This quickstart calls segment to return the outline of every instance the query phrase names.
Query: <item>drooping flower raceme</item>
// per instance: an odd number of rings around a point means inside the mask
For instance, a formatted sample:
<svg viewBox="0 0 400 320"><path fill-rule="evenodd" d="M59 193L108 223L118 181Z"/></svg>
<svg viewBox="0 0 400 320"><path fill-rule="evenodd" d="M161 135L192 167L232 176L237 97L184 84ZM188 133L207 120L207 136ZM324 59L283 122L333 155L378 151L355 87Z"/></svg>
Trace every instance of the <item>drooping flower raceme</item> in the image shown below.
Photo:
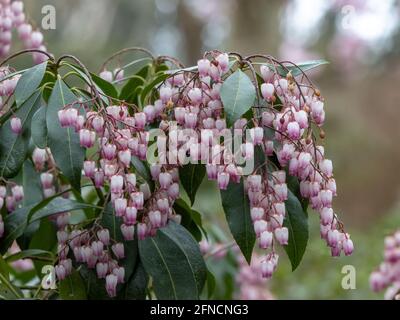
<svg viewBox="0 0 400 320"><path fill-rule="evenodd" d="M394 233L386 237L384 241L384 260L375 271L372 272L370 276L370 285L372 290L377 292L382 290L386 288L385 299L399 299L400 287L400 229Z"/></svg>

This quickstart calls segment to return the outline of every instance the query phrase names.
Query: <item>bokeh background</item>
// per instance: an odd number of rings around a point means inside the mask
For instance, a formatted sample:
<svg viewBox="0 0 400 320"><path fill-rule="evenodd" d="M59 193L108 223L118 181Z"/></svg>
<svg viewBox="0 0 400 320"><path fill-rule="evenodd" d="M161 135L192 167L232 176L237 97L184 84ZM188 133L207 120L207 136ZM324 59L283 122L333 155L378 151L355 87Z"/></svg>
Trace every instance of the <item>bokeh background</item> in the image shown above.
<svg viewBox="0 0 400 320"><path fill-rule="evenodd" d="M151 49L154 53L176 56L187 65L194 65L205 50L216 49L245 53L262 53L297 62L317 58L328 59L330 64L311 74L326 99L326 153L334 162L339 192L335 205L357 247L352 257L332 258L319 237L318 222L315 214L310 212L311 240L301 266L292 274L289 262L282 253L277 275L263 286L277 299L313 299L382 298L382 294L376 294L369 291L368 274L381 262L384 236L400 226L399 181L400 149L398 145L400 134L399 118L400 114L400 4L398 0L206 0L26 0L25 4L30 17L39 25L43 16L41 10L43 5L50 4L56 8L56 29L44 31L47 49L56 55L63 53L76 54L92 71L97 71L105 59L115 51L130 46L141 46ZM226 231L218 193L213 185L205 182L194 206L205 216L207 226ZM232 258L209 260L218 278L216 298L239 297ZM357 268L356 290L345 290L341 287L342 267L349 264ZM229 242L229 236L223 231L221 237Z"/></svg>

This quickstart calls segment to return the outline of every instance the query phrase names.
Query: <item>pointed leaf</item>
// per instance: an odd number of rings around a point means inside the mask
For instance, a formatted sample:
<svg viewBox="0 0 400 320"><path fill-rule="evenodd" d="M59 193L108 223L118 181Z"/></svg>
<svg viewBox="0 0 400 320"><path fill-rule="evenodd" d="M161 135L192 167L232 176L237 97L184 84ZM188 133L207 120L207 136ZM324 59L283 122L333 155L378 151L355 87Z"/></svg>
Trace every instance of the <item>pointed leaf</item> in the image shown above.
<svg viewBox="0 0 400 320"><path fill-rule="evenodd" d="M19 106L25 101L34 93L41 83L45 73L47 65L47 61L44 62L33 67L24 72L18 82L14 93L17 106Z"/></svg>
<svg viewBox="0 0 400 320"><path fill-rule="evenodd" d="M16 116L21 119L22 127L22 132L18 135L11 131L10 119L0 127L0 177L9 178L16 175L24 162L27 155L30 136L30 132L31 120L33 115L40 105L40 93L37 92L24 102L16 112Z"/></svg>
<svg viewBox="0 0 400 320"><path fill-rule="evenodd" d="M288 189L288 200L285 202L286 206L287 213L285 217L284 224L289 230L289 238L288 245L284 246L284 248L291 262L293 272L297 268L300 263L306 248L308 240L308 220L307 215L304 211L300 202L294 194Z"/></svg>
<svg viewBox="0 0 400 320"><path fill-rule="evenodd" d="M46 108L43 103L42 105L35 113L32 118L31 127L31 133L32 139L35 145L40 148L43 149L47 147L47 134L46 113Z"/></svg>
<svg viewBox="0 0 400 320"><path fill-rule="evenodd" d="M252 221L251 221L249 200L244 190L243 180L239 183L229 183L227 190L221 190L221 195L222 203L228 224L233 237L241 250L248 263L250 263L255 240L256 239Z"/></svg>
<svg viewBox="0 0 400 320"><path fill-rule="evenodd" d="M284 63L285 67L279 66L276 67L278 72L281 76L286 77L289 71L290 71L293 76L295 77L302 74L303 72L319 67L319 66L329 64L329 62L325 60L309 60L311 61L306 61L298 63L297 63L295 67L293 64L288 63ZM274 70L274 67L272 65L268 64L271 70Z"/></svg>
<svg viewBox="0 0 400 320"><path fill-rule="evenodd" d="M198 299L206 280L206 267L197 242L193 238L188 231L180 225L170 221L167 226L158 230L156 236L139 241L139 252L141 259L146 271L152 278L155 292L158 299Z"/></svg>
<svg viewBox="0 0 400 320"><path fill-rule="evenodd" d="M125 294L125 299L132 300L145 300L146 296L146 291L149 279L147 274L142 264L143 263L139 263L136 268L135 272L134 272L126 285Z"/></svg>
<svg viewBox="0 0 400 320"><path fill-rule="evenodd" d="M206 171L205 166L201 164L193 164L189 163L179 168L179 175L181 183L185 190L188 195L192 205L194 204L195 198L197 191L201 184L204 178Z"/></svg>
<svg viewBox="0 0 400 320"><path fill-rule="evenodd" d="M48 104L46 115L46 120L48 131L48 145L51 150L56 163L76 191L80 189L81 175L82 168L85 154L85 150L80 145L79 136L72 127L65 128L61 127L58 118L58 111L67 105L72 104L77 101L77 98L71 91L63 81L59 78L56 82Z"/></svg>
<svg viewBox="0 0 400 320"><path fill-rule="evenodd" d="M73 271L70 275L60 282L59 287L59 293L62 300L84 300L87 298L86 293L86 289L83 281L78 271Z"/></svg>
<svg viewBox="0 0 400 320"><path fill-rule="evenodd" d="M254 86L252 82L248 76L243 72L241 70L237 70L224 81L221 87L220 94L227 120L228 127L230 126L253 106L255 99L256 95L256 91Z"/></svg>

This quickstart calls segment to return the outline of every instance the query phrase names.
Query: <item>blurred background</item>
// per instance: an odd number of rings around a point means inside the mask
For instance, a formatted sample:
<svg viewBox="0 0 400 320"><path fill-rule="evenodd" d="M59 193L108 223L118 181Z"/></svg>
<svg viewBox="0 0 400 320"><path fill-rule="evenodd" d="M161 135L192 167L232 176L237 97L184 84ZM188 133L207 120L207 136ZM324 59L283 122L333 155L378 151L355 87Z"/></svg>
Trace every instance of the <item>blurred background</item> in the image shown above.
<svg viewBox="0 0 400 320"><path fill-rule="evenodd" d="M368 298L382 298L369 290L368 275L381 262L384 236L400 226L400 186L399 179L400 149L397 144L400 137L399 114L400 102L400 1L396 0L251 0L148 0L144 1L122 0L26 0L26 9L33 21L39 24L43 16L41 12L42 6L50 4L56 8L56 29L44 31L47 48L57 56L63 53L76 54L92 71L97 71L105 59L117 50L131 46L141 46L151 49L154 53L176 56L187 65L194 65L205 50L214 49L240 52L244 54L257 53L271 54L280 59L289 59L295 62L318 58L328 59L331 63L310 74L326 99L326 155L334 161L339 193L335 205L357 247L352 257L332 258L319 237L318 222L315 214L310 211L311 238L302 265L292 274L289 262L282 253L277 275L263 286L277 299ZM228 258L210 258L208 262L217 277L217 298L240 297L240 289L234 278L235 262ZM208 225L226 230L219 197L214 185L205 182L194 206L205 216ZM346 264L354 265L357 273L356 290L345 290L341 288L342 268ZM229 236L225 233L218 236L220 240L229 241Z"/></svg>

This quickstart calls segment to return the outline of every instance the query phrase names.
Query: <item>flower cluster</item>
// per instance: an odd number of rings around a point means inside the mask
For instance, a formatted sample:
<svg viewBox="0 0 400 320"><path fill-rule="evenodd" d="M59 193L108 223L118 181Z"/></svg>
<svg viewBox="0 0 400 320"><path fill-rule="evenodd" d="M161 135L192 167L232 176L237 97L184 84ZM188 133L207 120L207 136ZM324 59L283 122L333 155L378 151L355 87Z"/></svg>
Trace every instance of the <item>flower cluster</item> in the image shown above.
<svg viewBox="0 0 400 320"><path fill-rule="evenodd" d="M0 185L0 209L5 205L6 205L7 211L10 212L15 211L19 204L23 199L24 197L24 192L23 187L14 183L10 182L9 184L9 188L3 185Z"/></svg>
<svg viewBox="0 0 400 320"><path fill-rule="evenodd" d="M370 285L373 291L377 292L387 288L385 295L385 299L399 299L400 287L400 229L393 234L386 237L384 241L384 261L380 265L375 271L371 273L370 278Z"/></svg>
<svg viewBox="0 0 400 320"><path fill-rule="evenodd" d="M24 12L24 5L22 1L0 0L0 58L7 56L11 50L13 27L17 30L20 39L26 49L36 49L47 52L46 48L43 43L43 34L38 30L34 30L31 24L28 22ZM35 52L32 54L34 63L38 64L46 60L47 57L39 52Z"/></svg>

